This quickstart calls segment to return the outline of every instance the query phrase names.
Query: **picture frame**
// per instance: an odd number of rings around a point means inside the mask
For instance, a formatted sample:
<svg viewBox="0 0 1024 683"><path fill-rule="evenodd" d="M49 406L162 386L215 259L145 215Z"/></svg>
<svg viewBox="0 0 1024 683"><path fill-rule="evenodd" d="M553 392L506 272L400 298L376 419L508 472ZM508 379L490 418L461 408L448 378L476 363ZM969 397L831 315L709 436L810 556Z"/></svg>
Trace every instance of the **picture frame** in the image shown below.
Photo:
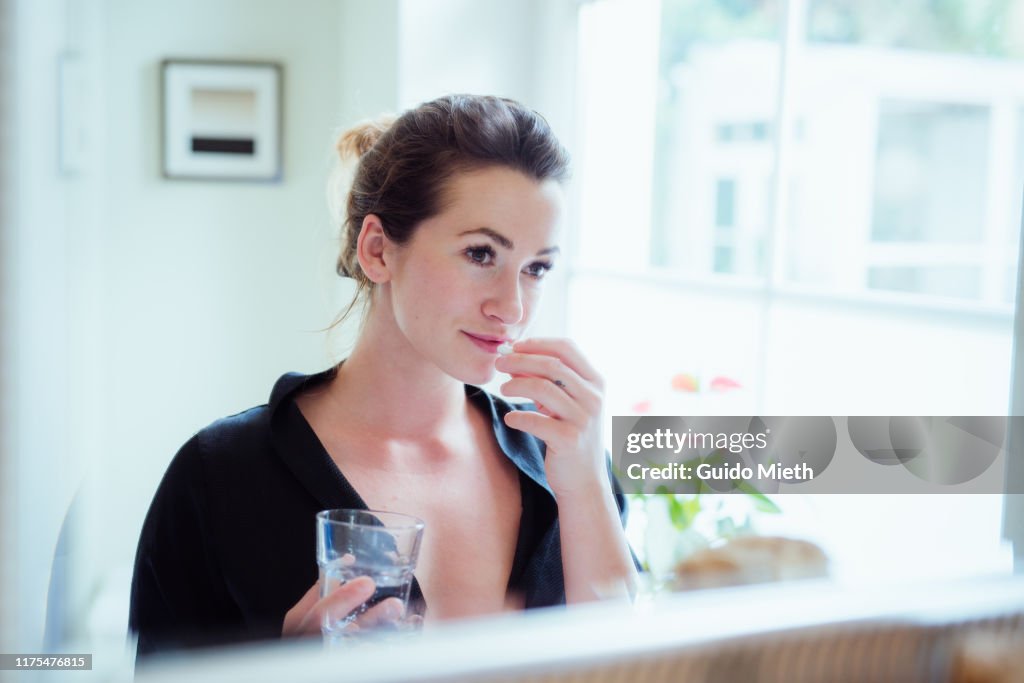
<svg viewBox="0 0 1024 683"><path fill-rule="evenodd" d="M161 62L162 172L165 179L267 182L278 182L282 179L283 67L275 62L183 59L166 59Z"/></svg>

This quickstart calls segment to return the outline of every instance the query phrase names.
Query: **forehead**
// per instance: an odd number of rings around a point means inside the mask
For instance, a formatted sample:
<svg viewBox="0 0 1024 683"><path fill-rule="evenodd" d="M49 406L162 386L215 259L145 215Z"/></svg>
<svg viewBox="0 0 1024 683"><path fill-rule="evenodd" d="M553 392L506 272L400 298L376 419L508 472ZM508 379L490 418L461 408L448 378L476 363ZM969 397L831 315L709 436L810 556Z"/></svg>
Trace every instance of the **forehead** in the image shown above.
<svg viewBox="0 0 1024 683"><path fill-rule="evenodd" d="M539 241L544 242L543 246L550 246L560 225L563 208L563 191L557 181L551 179L539 181L517 170L496 166L457 173L447 182L442 197L442 208L439 214L424 223L454 233L486 226L501 233L514 240Z"/></svg>

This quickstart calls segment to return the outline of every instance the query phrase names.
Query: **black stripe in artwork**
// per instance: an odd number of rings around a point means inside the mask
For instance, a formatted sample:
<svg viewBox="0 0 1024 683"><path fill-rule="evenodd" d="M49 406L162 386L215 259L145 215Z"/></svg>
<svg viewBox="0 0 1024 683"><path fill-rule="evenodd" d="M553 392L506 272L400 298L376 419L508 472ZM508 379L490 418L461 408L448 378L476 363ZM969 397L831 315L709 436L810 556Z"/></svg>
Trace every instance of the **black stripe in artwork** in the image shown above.
<svg viewBox="0 0 1024 683"><path fill-rule="evenodd" d="M191 150L195 153L203 153L208 152L247 155L254 155L255 151L255 140L249 139L213 138L199 137L193 137L191 140Z"/></svg>

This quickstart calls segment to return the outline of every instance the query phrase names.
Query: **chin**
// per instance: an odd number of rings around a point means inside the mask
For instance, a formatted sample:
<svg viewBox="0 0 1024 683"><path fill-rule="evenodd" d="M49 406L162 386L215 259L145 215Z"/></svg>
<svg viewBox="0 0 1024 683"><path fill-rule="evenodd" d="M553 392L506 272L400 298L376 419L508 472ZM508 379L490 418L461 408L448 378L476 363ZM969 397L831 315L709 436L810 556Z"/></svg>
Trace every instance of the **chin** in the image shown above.
<svg viewBox="0 0 1024 683"><path fill-rule="evenodd" d="M464 362L445 369L447 373L455 379L466 384L477 386L483 385L491 381L498 374L492 365L489 366L476 364L476 366Z"/></svg>

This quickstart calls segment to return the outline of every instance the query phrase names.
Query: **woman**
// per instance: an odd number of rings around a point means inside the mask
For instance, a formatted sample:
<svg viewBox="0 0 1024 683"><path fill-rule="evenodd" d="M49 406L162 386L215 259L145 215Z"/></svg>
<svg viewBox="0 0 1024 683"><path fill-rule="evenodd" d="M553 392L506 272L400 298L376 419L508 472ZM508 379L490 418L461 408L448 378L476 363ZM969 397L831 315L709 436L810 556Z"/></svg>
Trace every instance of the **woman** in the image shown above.
<svg viewBox="0 0 1024 683"><path fill-rule="evenodd" d="M601 436L602 381L585 357L567 340L522 338L540 299L544 276L555 265L567 155L540 116L515 102L491 97L451 96L420 105L388 125L364 125L341 136L341 155L358 154L359 163L348 198L339 273L355 278L368 306L355 348L341 365L314 376L284 375L275 386L268 404L216 422L193 437L174 458L156 494L141 534L132 589L131 626L139 635L139 652L252 638L318 633L324 613L345 614L366 601L375 588L369 578L352 581L320 600L314 556L314 514L321 509L346 507L401 511L424 519L426 528L413 588L414 610L432 620L483 615L503 610L582 602L633 589L636 569L621 526L622 498L608 472ZM501 391L533 400L537 410L520 409L473 386L488 382L497 370L512 375ZM401 618L393 603L386 600L373 609L375 619ZM497 353L502 343L513 343L512 354Z"/></svg>

